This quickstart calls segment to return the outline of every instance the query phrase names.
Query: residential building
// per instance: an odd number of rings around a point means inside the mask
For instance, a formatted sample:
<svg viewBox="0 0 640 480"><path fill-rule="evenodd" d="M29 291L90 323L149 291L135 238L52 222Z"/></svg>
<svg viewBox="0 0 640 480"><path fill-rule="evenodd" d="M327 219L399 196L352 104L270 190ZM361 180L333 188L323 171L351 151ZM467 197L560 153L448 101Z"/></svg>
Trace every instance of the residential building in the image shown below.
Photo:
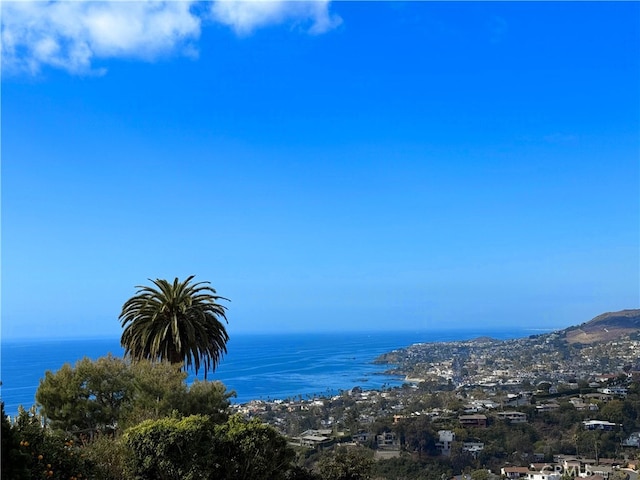
<svg viewBox="0 0 640 480"><path fill-rule="evenodd" d="M479 453L484 449L484 443L480 442L479 442L467 441L469 442L464 442L463 445L462 450L469 453L475 458L477 458Z"/></svg>
<svg viewBox="0 0 640 480"><path fill-rule="evenodd" d="M499 419L508 420L512 423L527 423L527 416L525 413L514 411L506 411L504 412L498 412L496 415Z"/></svg>
<svg viewBox="0 0 640 480"><path fill-rule="evenodd" d="M455 433L449 430L438 430L439 440L436 444L436 448L439 450L441 455L449 457L451 453L451 446L455 438Z"/></svg>
<svg viewBox="0 0 640 480"><path fill-rule="evenodd" d="M329 446L333 443L333 439L329 436L332 431L330 430L307 430L301 434L299 438L299 442L300 446L311 448L322 449Z"/></svg>
<svg viewBox="0 0 640 480"><path fill-rule="evenodd" d="M598 420L590 420L582 422L585 430L605 430L607 431L614 430L618 425L614 423L606 421Z"/></svg>
<svg viewBox="0 0 640 480"><path fill-rule="evenodd" d="M530 472L529 468L525 467L503 467L500 472L502 476L508 479L516 479L525 477Z"/></svg>
<svg viewBox="0 0 640 480"><path fill-rule="evenodd" d="M542 472L529 472L525 478L528 480L561 480L562 476L560 473L554 472L548 472L544 471Z"/></svg>
<svg viewBox="0 0 640 480"><path fill-rule="evenodd" d="M459 421L462 427L478 427L483 428L487 426L487 416L479 414L475 414L473 415L463 415L459 416Z"/></svg>
<svg viewBox="0 0 640 480"><path fill-rule="evenodd" d="M399 447L399 443L394 432L385 432L376 436L378 448L395 448Z"/></svg>

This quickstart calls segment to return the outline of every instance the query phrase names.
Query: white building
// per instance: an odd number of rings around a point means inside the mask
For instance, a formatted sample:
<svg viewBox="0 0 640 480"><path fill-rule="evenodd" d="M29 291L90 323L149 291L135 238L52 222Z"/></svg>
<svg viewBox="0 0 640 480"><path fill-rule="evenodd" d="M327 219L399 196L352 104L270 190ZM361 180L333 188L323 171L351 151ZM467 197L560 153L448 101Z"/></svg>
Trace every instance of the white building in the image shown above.
<svg viewBox="0 0 640 480"><path fill-rule="evenodd" d="M614 430L618 425L614 423L606 421L596 420L591 420L587 421L582 421L585 430Z"/></svg>
<svg viewBox="0 0 640 480"><path fill-rule="evenodd" d="M438 430L439 440L436 444L436 447L440 450L441 455L449 457L451 453L451 446L455 438L455 432L448 430Z"/></svg>
<svg viewBox="0 0 640 480"><path fill-rule="evenodd" d="M525 478L528 480L561 480L562 477L560 473L554 472L529 472Z"/></svg>

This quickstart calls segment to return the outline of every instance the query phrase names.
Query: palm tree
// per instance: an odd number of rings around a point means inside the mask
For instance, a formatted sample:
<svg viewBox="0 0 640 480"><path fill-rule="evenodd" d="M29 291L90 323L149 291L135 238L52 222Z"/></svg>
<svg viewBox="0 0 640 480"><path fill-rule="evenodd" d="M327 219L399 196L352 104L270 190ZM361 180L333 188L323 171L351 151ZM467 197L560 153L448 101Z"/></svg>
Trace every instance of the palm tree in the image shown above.
<svg viewBox="0 0 640 480"><path fill-rule="evenodd" d="M215 369L226 350L226 344L229 338L225 326L221 320L228 324L225 312L227 308L217 302L228 299L217 295L216 290L209 286L210 282L190 283L195 276L191 275L182 283L176 277L173 283L161 279L151 280L155 287L145 286L135 286L140 290L123 305L119 318L124 329L121 338L121 344L125 350L125 355L130 356L133 360L148 359L153 361L166 360L173 364L184 362L184 368L194 367L196 375L202 364L205 371L205 380L209 369Z"/></svg>

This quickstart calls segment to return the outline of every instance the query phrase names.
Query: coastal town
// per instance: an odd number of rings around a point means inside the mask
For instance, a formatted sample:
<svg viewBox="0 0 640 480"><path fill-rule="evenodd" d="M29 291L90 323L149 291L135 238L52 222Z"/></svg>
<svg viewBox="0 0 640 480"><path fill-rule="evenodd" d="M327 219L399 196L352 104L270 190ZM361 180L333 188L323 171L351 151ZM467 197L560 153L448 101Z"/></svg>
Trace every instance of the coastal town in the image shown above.
<svg viewBox="0 0 640 480"><path fill-rule="evenodd" d="M233 394L220 380L188 383L181 364L131 360L110 355L94 360L87 358L45 375L36 392L36 405L10 420L3 411L4 467L13 473L2 477L19 479L46 478L54 480L188 479L317 480L488 480L498 479L565 480L582 477L597 480L637 480L640 464L640 310L625 310L601 315L581 325L519 339L500 340L484 337L469 340L415 344L383 354L374 360L381 374L404 377L402 385L371 389L364 383L336 393L233 403Z"/></svg>
<svg viewBox="0 0 640 480"><path fill-rule="evenodd" d="M557 480L570 477L589 477L595 479L636 479L636 460L640 451L640 338L637 330L602 326L602 319L580 330L581 341L576 341L576 328L506 341L482 338L466 341L415 344L377 357L376 363L387 366L387 373L406 376L406 383L401 387L370 391L358 386L334 396L253 401L242 405L232 405L233 409L249 418L258 418L278 429L310 462L324 451L344 447L368 452L377 460L409 458L419 461L430 472L425 478L519 478L535 480ZM606 330L616 340L606 340L592 333ZM636 318L639 311L627 311L626 326L630 317ZM610 326L612 318L603 319Z"/></svg>

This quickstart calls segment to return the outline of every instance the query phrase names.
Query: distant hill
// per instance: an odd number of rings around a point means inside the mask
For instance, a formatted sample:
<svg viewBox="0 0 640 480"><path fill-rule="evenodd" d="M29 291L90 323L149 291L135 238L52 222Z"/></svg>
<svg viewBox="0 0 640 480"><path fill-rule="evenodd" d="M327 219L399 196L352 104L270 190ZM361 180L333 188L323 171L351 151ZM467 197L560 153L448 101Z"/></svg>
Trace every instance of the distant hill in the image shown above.
<svg viewBox="0 0 640 480"><path fill-rule="evenodd" d="M469 341L472 343L480 343L478 344L485 343L500 343L501 341L488 336L480 336Z"/></svg>
<svg viewBox="0 0 640 480"><path fill-rule="evenodd" d="M633 333L640 333L640 309L631 309L615 312L610 312L602 314L583 324L565 329L562 332L569 343L579 343L588 344L605 341L612 341Z"/></svg>

